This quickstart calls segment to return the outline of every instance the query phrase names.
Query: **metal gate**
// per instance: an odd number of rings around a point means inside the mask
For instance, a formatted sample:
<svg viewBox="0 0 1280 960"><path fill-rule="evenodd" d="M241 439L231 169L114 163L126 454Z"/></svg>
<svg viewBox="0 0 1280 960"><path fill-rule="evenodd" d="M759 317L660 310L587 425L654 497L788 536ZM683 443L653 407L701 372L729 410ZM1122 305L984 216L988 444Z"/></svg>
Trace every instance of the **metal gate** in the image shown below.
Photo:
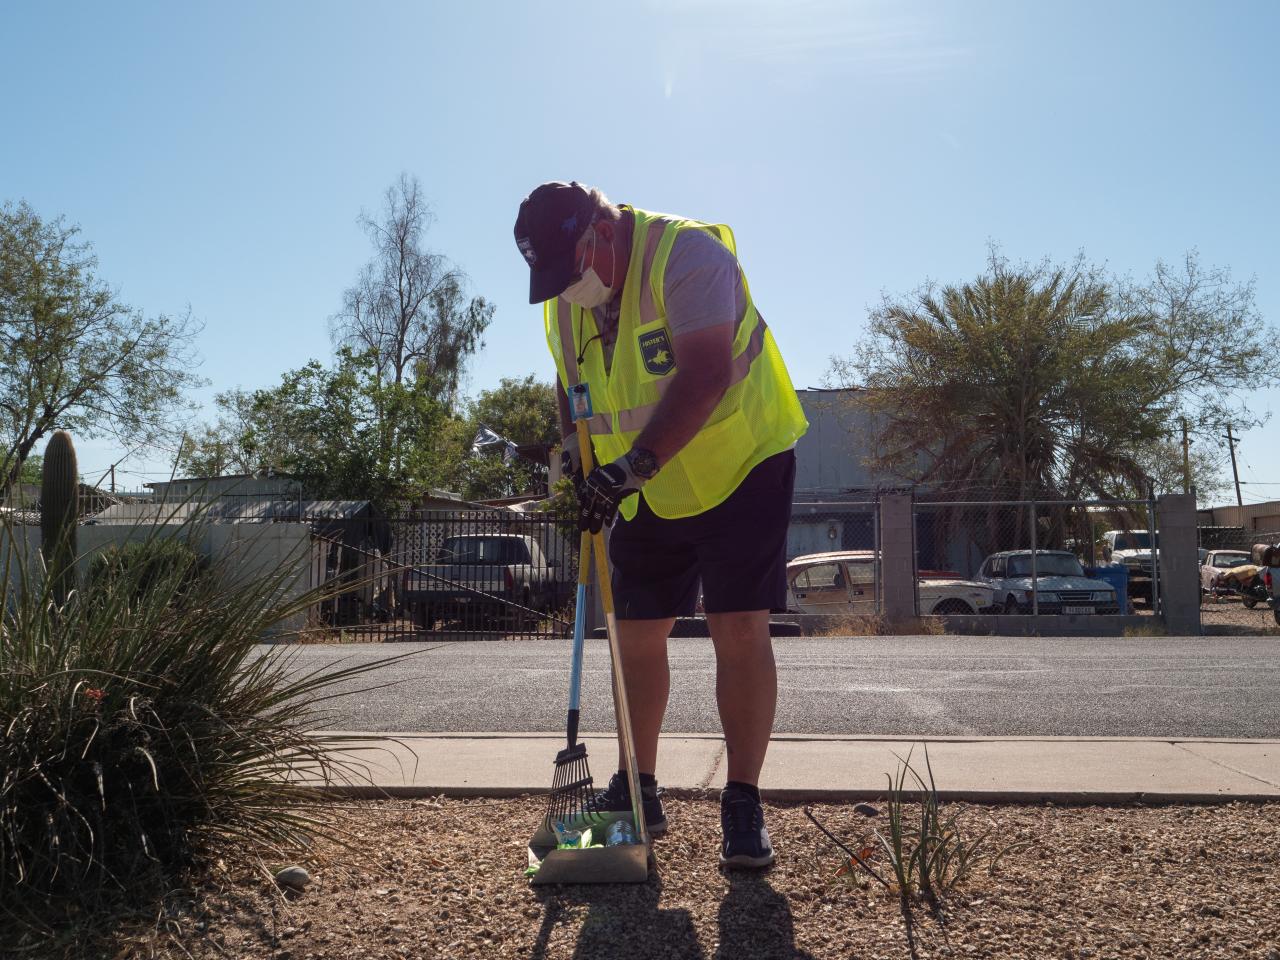
<svg viewBox="0 0 1280 960"><path fill-rule="evenodd" d="M549 514L480 509L474 510L426 511L402 517L364 521L361 527L347 530L330 520L312 532L311 586L330 585L331 598L315 606L307 622L308 640L338 642L462 639L520 639L568 635L572 630L577 566L577 541Z"/></svg>

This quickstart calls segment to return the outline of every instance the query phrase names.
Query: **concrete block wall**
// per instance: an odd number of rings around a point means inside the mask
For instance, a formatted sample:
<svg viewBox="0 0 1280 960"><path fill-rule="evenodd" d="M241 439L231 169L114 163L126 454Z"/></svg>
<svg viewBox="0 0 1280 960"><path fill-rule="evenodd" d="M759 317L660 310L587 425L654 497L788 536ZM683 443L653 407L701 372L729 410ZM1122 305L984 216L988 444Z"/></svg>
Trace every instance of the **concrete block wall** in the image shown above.
<svg viewBox="0 0 1280 960"><path fill-rule="evenodd" d="M111 546L146 540L150 536L190 537L200 555L229 574L231 584L243 584L256 577L276 576L287 569L275 598L277 602L285 602L301 595L310 587L310 528L303 524L164 524L159 526L83 525L78 532L78 572L81 578L86 577L93 556ZM13 528L13 539L0 530L0 582L7 590L16 592L21 578L19 551L24 556L29 576L38 576L41 535L38 526L18 526ZM305 613L300 612L278 626L279 633L299 629L305 624Z"/></svg>
<svg viewBox="0 0 1280 960"><path fill-rule="evenodd" d="M1195 496L1188 494L1166 494L1159 498L1157 504L1157 525L1159 533L1158 562L1159 590L1164 621L1168 634L1182 636L1201 634L1198 544Z"/></svg>
<svg viewBox="0 0 1280 960"><path fill-rule="evenodd" d="M272 598L275 603L285 603L295 599L310 589L311 555L311 536L309 525L294 523L273 523L269 524L212 524L205 528L208 554L228 578L228 585L235 587L262 578L273 578L277 586ZM300 611L277 626L277 633L301 629L305 624L306 612Z"/></svg>
<svg viewBox="0 0 1280 960"><path fill-rule="evenodd" d="M908 494L882 494L880 501L881 605L881 613L889 621L902 621L916 616L916 576L915 571L913 498Z"/></svg>

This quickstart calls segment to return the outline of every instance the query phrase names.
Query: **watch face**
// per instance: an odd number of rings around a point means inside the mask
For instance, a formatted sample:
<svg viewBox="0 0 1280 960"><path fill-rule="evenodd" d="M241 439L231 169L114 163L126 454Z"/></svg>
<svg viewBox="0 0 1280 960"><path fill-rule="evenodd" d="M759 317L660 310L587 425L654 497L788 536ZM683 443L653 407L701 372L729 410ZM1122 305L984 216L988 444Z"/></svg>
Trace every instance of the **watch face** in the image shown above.
<svg viewBox="0 0 1280 960"><path fill-rule="evenodd" d="M651 451L641 448L632 449L629 459L633 471L638 475L647 479L655 475L658 467L656 457Z"/></svg>

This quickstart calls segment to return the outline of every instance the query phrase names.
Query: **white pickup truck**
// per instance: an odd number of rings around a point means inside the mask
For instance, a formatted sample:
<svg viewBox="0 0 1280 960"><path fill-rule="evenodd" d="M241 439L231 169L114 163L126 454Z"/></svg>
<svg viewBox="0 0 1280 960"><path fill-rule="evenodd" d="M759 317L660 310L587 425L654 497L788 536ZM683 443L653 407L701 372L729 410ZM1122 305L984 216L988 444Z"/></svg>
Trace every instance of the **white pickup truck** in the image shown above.
<svg viewBox="0 0 1280 960"><path fill-rule="evenodd" d="M1130 598L1143 599L1151 604L1158 544L1154 545L1151 533L1146 530L1127 530L1113 529L1105 532L1102 537L1103 559L1111 564L1125 567L1127 571L1127 593Z"/></svg>
<svg viewBox="0 0 1280 960"><path fill-rule="evenodd" d="M546 611L554 607L558 597L558 564L547 559L536 538L515 534L484 533L447 536L435 552L432 563L406 568L402 588L404 601L417 626L430 630L437 620L460 620L469 626L482 626L494 623L527 624L533 617L527 610Z"/></svg>

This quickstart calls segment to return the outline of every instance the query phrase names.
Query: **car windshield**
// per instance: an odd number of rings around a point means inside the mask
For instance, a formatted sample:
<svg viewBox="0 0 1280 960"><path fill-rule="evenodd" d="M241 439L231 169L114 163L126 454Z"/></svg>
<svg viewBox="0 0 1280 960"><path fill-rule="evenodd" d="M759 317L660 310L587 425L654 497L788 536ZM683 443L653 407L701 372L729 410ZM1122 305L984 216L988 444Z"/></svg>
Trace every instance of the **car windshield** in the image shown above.
<svg viewBox="0 0 1280 960"><path fill-rule="evenodd" d="M1062 554L1039 554L1036 557L1035 570L1036 576L1073 576L1080 577L1084 575L1079 561L1073 556ZM1007 576L1014 577L1032 576L1032 557L1028 554L1009 556L1007 564Z"/></svg>
<svg viewBox="0 0 1280 960"><path fill-rule="evenodd" d="M527 545L520 539L504 537L489 537L462 536L445 538L438 557L441 562L489 565L514 564L528 564L530 560Z"/></svg>
<svg viewBox="0 0 1280 960"><path fill-rule="evenodd" d="M1214 557L1214 566L1221 568L1232 568L1250 563L1250 557L1246 554L1219 554Z"/></svg>
<svg viewBox="0 0 1280 960"><path fill-rule="evenodd" d="M1117 535L1114 549L1120 550L1147 549L1151 548L1151 538L1148 532L1134 532L1130 531Z"/></svg>

